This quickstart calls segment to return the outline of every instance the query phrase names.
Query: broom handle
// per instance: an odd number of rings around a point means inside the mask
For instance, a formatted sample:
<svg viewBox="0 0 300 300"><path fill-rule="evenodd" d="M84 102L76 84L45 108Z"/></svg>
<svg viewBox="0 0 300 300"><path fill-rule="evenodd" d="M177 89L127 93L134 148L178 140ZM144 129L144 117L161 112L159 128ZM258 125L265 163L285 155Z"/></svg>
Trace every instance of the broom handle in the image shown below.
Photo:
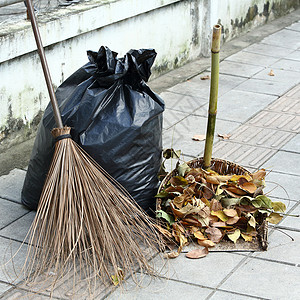
<svg viewBox="0 0 300 300"><path fill-rule="evenodd" d="M36 19L34 12L33 6L31 0L25 0L26 2L28 15L30 19L34 35L38 50L38 52L41 62L44 74L45 79L49 94L57 127L59 128L63 128L62 118L61 117L57 101L52 83L52 82L48 66L46 59L45 52L42 43Z"/></svg>
<svg viewBox="0 0 300 300"><path fill-rule="evenodd" d="M204 168L209 168L211 164L212 151L215 128L217 109L218 90L219 78L219 57L220 45L221 29L221 25L215 25L213 28L212 46L211 50L212 54L211 65L211 78L210 97L208 115L208 119L206 137L204 155Z"/></svg>

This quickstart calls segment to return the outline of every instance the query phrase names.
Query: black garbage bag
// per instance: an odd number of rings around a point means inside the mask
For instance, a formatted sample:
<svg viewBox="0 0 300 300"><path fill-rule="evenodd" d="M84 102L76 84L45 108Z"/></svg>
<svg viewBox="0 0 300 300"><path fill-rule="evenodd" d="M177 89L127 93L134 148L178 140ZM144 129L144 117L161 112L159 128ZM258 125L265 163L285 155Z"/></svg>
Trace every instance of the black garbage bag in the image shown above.
<svg viewBox="0 0 300 300"><path fill-rule="evenodd" d="M152 49L131 50L121 59L117 59L117 54L106 47L102 46L98 52L87 51L89 62L74 73L57 89L56 94L64 125L71 127L72 138L80 145L112 176L122 185L124 186L142 208L148 212L155 209L155 203L154 196L157 190L158 184L157 174L161 163L162 137L162 113L164 109L164 101L145 84L151 74L150 69L156 57L156 52ZM32 209L37 209L38 203L54 151L54 139L51 134L51 130L56 126L51 105L48 105L41 121L35 141L22 191L22 203Z"/></svg>

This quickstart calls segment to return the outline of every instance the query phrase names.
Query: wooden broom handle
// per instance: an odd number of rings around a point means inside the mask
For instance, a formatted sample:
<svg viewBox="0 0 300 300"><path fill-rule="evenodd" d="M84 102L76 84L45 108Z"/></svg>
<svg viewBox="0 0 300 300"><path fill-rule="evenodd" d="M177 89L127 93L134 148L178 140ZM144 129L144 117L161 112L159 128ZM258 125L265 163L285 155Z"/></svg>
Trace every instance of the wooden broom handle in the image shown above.
<svg viewBox="0 0 300 300"><path fill-rule="evenodd" d="M51 103L53 110L55 120L58 128L63 128L62 118L61 117L57 101L52 83L52 82L48 66L46 59L45 52L42 43L37 23L33 8L32 1L30 0L25 0L26 2L28 15L30 19L35 39L38 50L38 52L41 62L44 74L45 79L49 94Z"/></svg>

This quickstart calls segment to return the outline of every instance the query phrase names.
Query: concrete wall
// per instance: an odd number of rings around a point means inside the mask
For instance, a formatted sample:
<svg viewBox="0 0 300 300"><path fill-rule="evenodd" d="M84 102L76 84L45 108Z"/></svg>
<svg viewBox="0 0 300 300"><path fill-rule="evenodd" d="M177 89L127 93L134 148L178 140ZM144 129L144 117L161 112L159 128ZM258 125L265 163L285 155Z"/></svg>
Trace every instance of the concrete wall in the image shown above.
<svg viewBox="0 0 300 300"><path fill-rule="evenodd" d="M218 22L223 25L223 40L226 41L248 30L280 15L287 13L299 6L299 0L193 0L90 0L90 1L55 11L39 16L39 25L53 81L56 87L78 68L87 62L86 50L98 50L101 45L105 45L122 55L132 48L155 48L158 54L153 70L153 77L179 66L202 55L209 56L210 38L212 25ZM24 21L0 27L0 41L1 45L0 60L0 142L5 143L5 138L22 129L28 135L38 122L43 111L48 102L48 96L29 21Z"/></svg>

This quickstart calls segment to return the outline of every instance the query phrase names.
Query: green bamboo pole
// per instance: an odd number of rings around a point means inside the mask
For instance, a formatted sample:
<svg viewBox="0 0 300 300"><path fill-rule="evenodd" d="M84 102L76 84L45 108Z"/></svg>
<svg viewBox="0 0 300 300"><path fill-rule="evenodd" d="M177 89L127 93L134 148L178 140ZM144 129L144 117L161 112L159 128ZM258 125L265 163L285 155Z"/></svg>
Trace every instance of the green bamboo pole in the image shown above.
<svg viewBox="0 0 300 300"><path fill-rule="evenodd" d="M204 154L204 168L209 168L211 164L212 151L216 120L217 108L218 89L219 79L219 55L220 47L221 29L221 25L215 25L213 28L212 44L211 51L211 76L210 97L208 115L208 119L206 137L205 147Z"/></svg>

